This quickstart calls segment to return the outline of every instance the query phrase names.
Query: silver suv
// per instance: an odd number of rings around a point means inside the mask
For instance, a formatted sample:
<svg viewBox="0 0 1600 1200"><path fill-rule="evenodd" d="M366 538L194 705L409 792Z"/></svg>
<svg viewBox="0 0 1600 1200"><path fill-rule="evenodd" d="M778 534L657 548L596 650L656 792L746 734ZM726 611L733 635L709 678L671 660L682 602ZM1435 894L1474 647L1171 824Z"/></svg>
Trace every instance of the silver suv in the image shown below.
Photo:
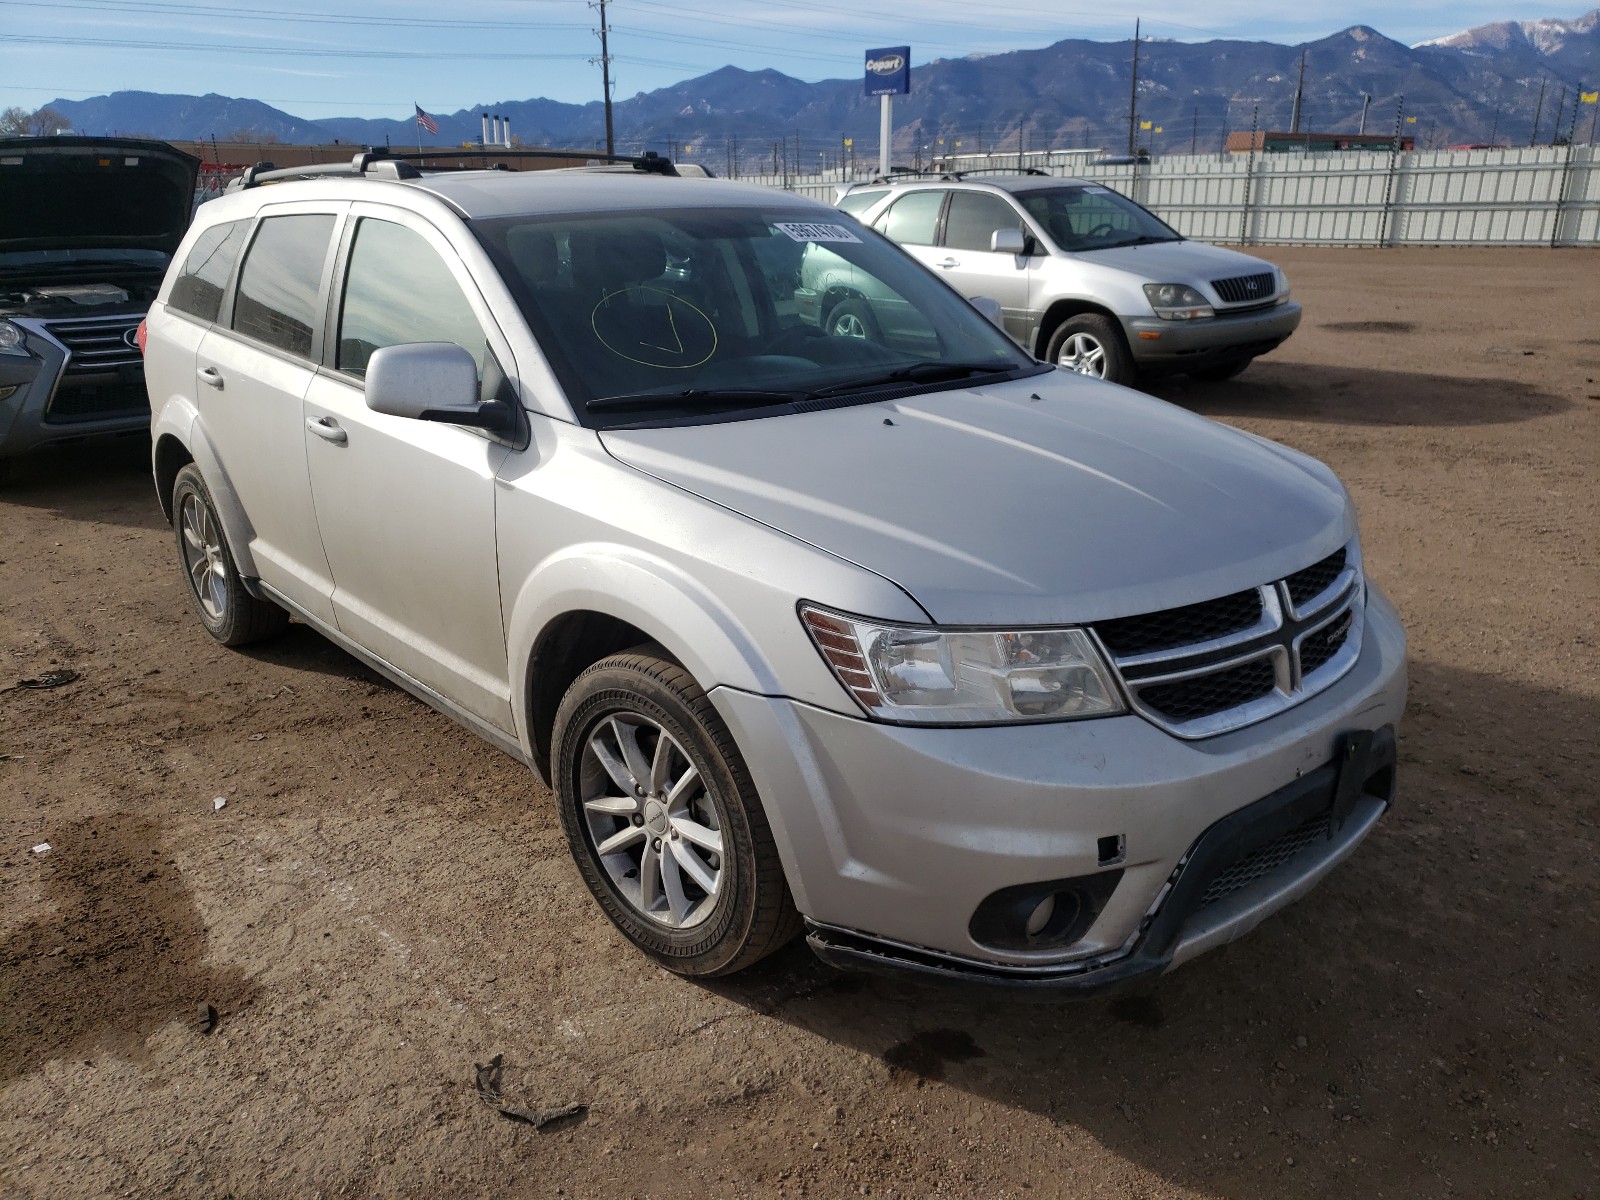
<svg viewBox="0 0 1600 1200"><path fill-rule="evenodd" d="M1291 335L1302 316L1282 271L1261 259L1184 238L1138 204L1111 189L1087 181L1028 174L978 177L958 175L849 188L836 203L898 243L964 295L998 300L1008 333L1042 359L1078 372L1120 383L1132 383L1137 377L1184 373L1209 382L1229 379ZM825 307L851 300L871 306L875 298L838 294Z"/></svg>
<svg viewBox="0 0 1600 1200"><path fill-rule="evenodd" d="M1038 987L1085 989L1157 972L1241 934L1310 887L1356 848L1394 796L1394 726L1405 700L1404 637L1393 608L1364 574L1350 497L1327 467L1291 450L1035 361L889 242L819 204L758 187L660 173L421 171L405 161L367 155L342 175L262 176L202 208L147 319L155 479L196 615L213 637L234 646L277 632L292 615L530 767L551 786L579 874L625 938L674 972L712 976L745 967L801 931L828 962ZM909 312L895 344L830 334L803 318L795 297L805 253L822 245Z"/></svg>

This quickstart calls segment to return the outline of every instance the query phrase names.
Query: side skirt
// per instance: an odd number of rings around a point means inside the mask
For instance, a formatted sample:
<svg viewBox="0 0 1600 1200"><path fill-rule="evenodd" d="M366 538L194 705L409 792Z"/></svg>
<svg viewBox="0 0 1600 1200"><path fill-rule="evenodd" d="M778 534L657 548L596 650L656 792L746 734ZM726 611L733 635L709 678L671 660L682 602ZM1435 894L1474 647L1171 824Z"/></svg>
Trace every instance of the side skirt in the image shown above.
<svg viewBox="0 0 1600 1200"><path fill-rule="evenodd" d="M531 769L532 761L512 736L451 701L431 688L351 640L258 579L245 580L247 590L282 607L350 655L440 713L450 718Z"/></svg>

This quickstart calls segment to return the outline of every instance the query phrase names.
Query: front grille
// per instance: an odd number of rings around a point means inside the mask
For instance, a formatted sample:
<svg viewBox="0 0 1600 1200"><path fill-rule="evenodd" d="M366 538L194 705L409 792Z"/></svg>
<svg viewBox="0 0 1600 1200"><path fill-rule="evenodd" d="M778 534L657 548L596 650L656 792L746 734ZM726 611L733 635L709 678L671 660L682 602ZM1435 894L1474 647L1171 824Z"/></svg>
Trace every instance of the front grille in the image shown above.
<svg viewBox="0 0 1600 1200"><path fill-rule="evenodd" d="M1186 679L1147 686L1139 694L1145 706L1175 722L1183 722L1224 712L1269 695L1275 688L1275 671L1269 659L1258 659L1221 671L1197 675Z"/></svg>
<svg viewBox="0 0 1600 1200"><path fill-rule="evenodd" d="M1223 302L1231 304L1256 302L1272 297L1275 293L1275 276L1270 272L1211 281L1212 285Z"/></svg>
<svg viewBox="0 0 1600 1200"><path fill-rule="evenodd" d="M139 317L125 317L75 321L45 322L46 332L66 347L70 355L65 371L67 375L114 371L121 367L140 364L141 357L136 347L128 344L127 334L138 327Z"/></svg>
<svg viewBox="0 0 1600 1200"><path fill-rule="evenodd" d="M1095 628L1106 648L1115 656L1126 657L1205 642L1250 628L1261 619L1262 601L1258 588L1215 599L1172 609L1101 622Z"/></svg>
<svg viewBox="0 0 1600 1200"><path fill-rule="evenodd" d="M1248 886L1297 857L1309 847L1328 837L1330 817L1328 810L1317 814L1296 828L1244 855L1218 872L1203 894L1197 907L1204 908Z"/></svg>
<svg viewBox="0 0 1600 1200"><path fill-rule="evenodd" d="M1347 640L1352 624L1351 616L1347 613L1345 617L1307 636L1302 643L1300 655L1302 672L1308 674L1322 666L1332 659Z"/></svg>
<svg viewBox="0 0 1600 1200"><path fill-rule="evenodd" d="M1333 554L1308 567L1289 576L1285 581L1291 600L1297 609L1303 608L1307 602L1321 595L1334 581L1344 569L1347 557L1346 550L1341 548Z"/></svg>
<svg viewBox="0 0 1600 1200"><path fill-rule="evenodd" d="M1135 710L1167 731L1186 738L1208 738L1268 718L1332 684L1353 665L1360 652L1364 602L1358 568L1344 547L1305 568L1256 588L1166 610L1098 622L1092 627L1117 671Z"/></svg>
<svg viewBox="0 0 1600 1200"><path fill-rule="evenodd" d="M145 384L112 382L101 385L66 385L58 387L42 416L45 421L53 423L71 423L148 412L149 404Z"/></svg>

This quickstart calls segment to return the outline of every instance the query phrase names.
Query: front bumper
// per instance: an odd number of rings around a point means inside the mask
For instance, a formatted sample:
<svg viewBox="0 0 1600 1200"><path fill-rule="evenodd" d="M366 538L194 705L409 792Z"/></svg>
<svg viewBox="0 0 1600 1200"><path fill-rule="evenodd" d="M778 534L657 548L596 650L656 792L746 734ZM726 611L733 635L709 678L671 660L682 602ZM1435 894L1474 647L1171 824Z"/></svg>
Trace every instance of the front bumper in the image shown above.
<svg viewBox="0 0 1600 1200"><path fill-rule="evenodd" d="M1202 369L1269 352L1289 337L1299 325L1302 314L1301 306L1293 301L1269 308L1234 315L1224 312L1212 318L1187 321L1168 321L1154 316L1121 318L1131 354L1140 370L1150 372L1178 372Z"/></svg>
<svg viewBox="0 0 1600 1200"><path fill-rule="evenodd" d="M790 883L818 954L840 964L1081 990L1166 968L1235 937L1303 893L1354 849L1390 801L1380 782L1392 778L1392 733L1405 699L1404 635L1391 605L1373 588L1360 658L1343 679L1295 707L1240 731L1184 742L1135 716L1050 725L936 730L883 725L776 698L714 688L712 696L742 749L773 825ZM977 907L998 890L1045 880L1089 877L1108 868L1102 852L1106 838L1121 839L1120 878L1091 925L1070 945L1045 951L1004 950L974 940L971 925ZM1190 893L1215 866L1219 838L1237 855L1281 835L1287 819L1298 829L1328 807L1335 770L1329 765L1353 733L1376 735L1372 771L1350 767L1345 776L1372 787L1350 800L1342 820L1322 841L1230 894L1198 908Z"/></svg>
<svg viewBox="0 0 1600 1200"><path fill-rule="evenodd" d="M151 419L142 362L123 363L104 370L69 369L74 361L70 349L47 331L45 322L30 318L10 318L26 333L28 355L0 355L0 459L13 458L43 446L148 434ZM111 320L133 328L140 318L134 315Z"/></svg>

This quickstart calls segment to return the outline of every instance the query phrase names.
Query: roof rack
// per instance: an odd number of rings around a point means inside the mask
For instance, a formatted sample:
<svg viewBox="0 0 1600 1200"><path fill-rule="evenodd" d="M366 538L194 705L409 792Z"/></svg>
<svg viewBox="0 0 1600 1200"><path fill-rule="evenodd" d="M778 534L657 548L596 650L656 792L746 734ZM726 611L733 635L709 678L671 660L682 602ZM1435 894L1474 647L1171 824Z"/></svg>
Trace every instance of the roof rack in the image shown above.
<svg viewBox="0 0 1600 1200"><path fill-rule="evenodd" d="M895 169L891 175L877 175L867 182L873 185L891 184L903 180L922 180L931 179L944 182L961 181L969 177L987 175L1023 175L1049 177L1049 172L1035 167L1016 169L996 167L992 168L980 168L964 171L901 169Z"/></svg>
<svg viewBox="0 0 1600 1200"><path fill-rule="evenodd" d="M425 171L453 171L465 169L510 171L506 159L551 159L599 161L603 166L578 169L625 170L675 177L678 173L671 160L650 150L637 157L542 149L515 149L492 147L435 151L393 151L385 147L366 147L349 161L281 168L270 162L261 162L250 167L228 184L228 191L248 189L269 182L338 175L398 180L421 179ZM464 168L458 165L442 166L426 161L464 157L492 158L498 161L476 168Z"/></svg>
<svg viewBox="0 0 1600 1200"><path fill-rule="evenodd" d="M947 177L958 181L974 176L991 175L1009 175L1018 174L1032 176L1049 177L1049 171L1034 167L1026 167L1019 170L997 167L975 169L950 173Z"/></svg>

